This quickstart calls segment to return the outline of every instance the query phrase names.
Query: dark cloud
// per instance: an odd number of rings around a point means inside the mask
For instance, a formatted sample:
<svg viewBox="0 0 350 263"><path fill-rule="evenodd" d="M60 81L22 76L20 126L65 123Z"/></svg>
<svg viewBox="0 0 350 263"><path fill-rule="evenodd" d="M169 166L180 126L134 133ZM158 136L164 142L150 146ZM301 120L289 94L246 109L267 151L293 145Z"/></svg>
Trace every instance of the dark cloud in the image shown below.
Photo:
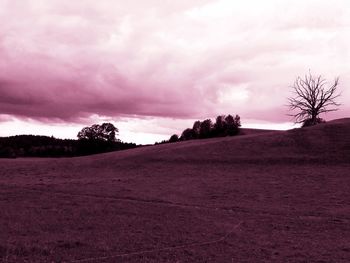
<svg viewBox="0 0 350 263"><path fill-rule="evenodd" d="M78 121L95 114L113 117L118 116L147 116L181 118L198 118L222 113L235 112L253 119L262 119L276 122L286 120L283 105L288 94L288 87L296 76L305 72L310 68L329 77L349 75L349 39L346 28L349 24L347 18L350 13L341 7L348 5L346 1L337 1L334 10L329 10L326 0L305 4L298 0L283 17L280 13L288 7L275 0L265 1L261 10L262 1L249 1L240 4L232 1L166 1L154 0L142 2L138 1L87 0L83 3L76 1L17 1L4 0L0 12L0 57L0 114L5 114L44 120ZM349 99L350 93L345 91L342 96ZM308 12L317 6L316 14ZM342 85L349 83L349 79L345 77ZM299 21L294 21L297 13Z"/></svg>

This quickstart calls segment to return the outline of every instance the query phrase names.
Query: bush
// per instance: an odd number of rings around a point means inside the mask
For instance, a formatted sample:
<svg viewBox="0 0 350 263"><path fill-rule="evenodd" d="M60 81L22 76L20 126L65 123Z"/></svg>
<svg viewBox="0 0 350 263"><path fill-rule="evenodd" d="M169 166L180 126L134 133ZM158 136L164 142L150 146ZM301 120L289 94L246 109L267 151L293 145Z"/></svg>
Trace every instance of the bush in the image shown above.
<svg viewBox="0 0 350 263"><path fill-rule="evenodd" d="M314 120L310 118L308 119L307 119L304 121L303 122L302 127L308 127L316 125L321 123L325 123L326 122L325 120L321 118L317 118Z"/></svg>

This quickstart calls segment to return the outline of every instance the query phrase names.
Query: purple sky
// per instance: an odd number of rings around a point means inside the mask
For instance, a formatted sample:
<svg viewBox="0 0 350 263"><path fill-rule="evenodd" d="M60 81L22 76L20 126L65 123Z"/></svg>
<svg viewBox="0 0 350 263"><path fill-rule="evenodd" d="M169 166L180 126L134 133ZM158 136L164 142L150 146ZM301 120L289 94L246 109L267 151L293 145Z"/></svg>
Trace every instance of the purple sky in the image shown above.
<svg viewBox="0 0 350 263"><path fill-rule="evenodd" d="M339 75L342 94L340 101L342 105L339 111L323 117L327 119L350 116L350 92L347 88L350 82L350 2L346 0L314 0L302 1L264 0L225 0L221 1L197 0L179 0L175 1L159 0L98 0L71 1L61 0L0 0L0 136L32 133L74 138L82 127L111 120L120 130L120 138L124 140L146 143L167 138L174 133L180 133L197 119L212 118L220 114L239 114L245 127L267 127L283 129L291 126L291 119L287 116L286 99L290 94L290 86L298 75L303 75L310 70L316 74L321 74L330 81Z"/></svg>

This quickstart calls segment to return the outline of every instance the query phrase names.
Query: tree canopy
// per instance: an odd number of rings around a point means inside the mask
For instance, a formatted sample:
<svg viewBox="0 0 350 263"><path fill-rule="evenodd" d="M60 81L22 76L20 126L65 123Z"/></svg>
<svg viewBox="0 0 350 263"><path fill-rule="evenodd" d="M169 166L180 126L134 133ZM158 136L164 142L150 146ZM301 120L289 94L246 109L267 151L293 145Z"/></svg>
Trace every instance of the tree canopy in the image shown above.
<svg viewBox="0 0 350 263"><path fill-rule="evenodd" d="M97 124L91 125L93 126L83 128L78 134L77 136L79 140L98 140L110 142L114 142L117 141L116 137L116 133L119 131L113 124L109 123L104 123L101 125Z"/></svg>

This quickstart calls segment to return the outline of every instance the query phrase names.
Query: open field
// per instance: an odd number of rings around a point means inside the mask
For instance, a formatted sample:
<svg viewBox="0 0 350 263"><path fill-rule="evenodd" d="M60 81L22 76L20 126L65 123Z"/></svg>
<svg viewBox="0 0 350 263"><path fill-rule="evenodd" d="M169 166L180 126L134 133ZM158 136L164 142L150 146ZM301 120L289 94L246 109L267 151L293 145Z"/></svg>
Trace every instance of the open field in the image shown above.
<svg viewBox="0 0 350 263"><path fill-rule="evenodd" d="M0 261L7 262L218 262L349 262L350 256L350 119L342 119L315 127L285 131L251 133L242 136L192 141L139 148L125 151L78 158L46 159L0 159Z"/></svg>

